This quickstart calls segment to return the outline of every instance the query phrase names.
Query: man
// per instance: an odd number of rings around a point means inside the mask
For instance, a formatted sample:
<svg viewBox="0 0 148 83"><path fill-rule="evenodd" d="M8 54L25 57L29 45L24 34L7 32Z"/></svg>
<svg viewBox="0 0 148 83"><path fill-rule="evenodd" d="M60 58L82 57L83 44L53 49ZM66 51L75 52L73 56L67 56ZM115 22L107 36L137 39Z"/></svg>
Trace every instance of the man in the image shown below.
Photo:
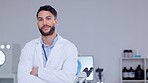
<svg viewBox="0 0 148 83"><path fill-rule="evenodd" d="M77 49L74 44L67 40L63 38L58 34L57 33L55 27L58 23L57 14L56 10L51 6L50 5L46 5L40 7L36 14L38 27L41 34L41 37L40 37L29 42L25 45L21 52L20 61L18 65L18 83L73 83L75 75L76 75L77 67L77 62L78 54Z"/></svg>

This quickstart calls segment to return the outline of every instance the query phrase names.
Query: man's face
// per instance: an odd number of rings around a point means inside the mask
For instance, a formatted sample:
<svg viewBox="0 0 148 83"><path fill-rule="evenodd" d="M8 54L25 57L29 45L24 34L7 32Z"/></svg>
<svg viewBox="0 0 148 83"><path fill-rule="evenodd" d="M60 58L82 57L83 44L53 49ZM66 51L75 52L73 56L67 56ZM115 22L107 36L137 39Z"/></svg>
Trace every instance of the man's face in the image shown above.
<svg viewBox="0 0 148 83"><path fill-rule="evenodd" d="M51 12L47 11L41 11L38 13L38 17L37 18L38 22L37 22L39 30L43 36L45 36L52 35L55 31L55 26L58 22L57 18L55 18L53 14Z"/></svg>

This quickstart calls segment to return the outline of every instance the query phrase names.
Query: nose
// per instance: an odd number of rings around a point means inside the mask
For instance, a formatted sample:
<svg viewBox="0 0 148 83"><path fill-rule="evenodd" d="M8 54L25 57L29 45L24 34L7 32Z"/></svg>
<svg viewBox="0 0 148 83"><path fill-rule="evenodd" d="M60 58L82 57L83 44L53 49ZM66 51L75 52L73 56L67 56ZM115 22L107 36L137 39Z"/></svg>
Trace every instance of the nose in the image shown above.
<svg viewBox="0 0 148 83"><path fill-rule="evenodd" d="M46 25L47 21L46 23L46 20L43 20L43 24Z"/></svg>

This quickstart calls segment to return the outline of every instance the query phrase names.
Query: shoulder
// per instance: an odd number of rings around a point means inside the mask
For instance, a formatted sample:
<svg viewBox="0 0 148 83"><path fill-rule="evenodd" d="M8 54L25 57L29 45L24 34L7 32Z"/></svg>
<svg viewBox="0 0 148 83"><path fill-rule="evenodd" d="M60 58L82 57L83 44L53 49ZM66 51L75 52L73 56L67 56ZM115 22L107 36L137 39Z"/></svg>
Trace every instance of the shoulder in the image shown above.
<svg viewBox="0 0 148 83"><path fill-rule="evenodd" d="M58 41L58 43L62 43L65 48L70 48L77 49L74 43L68 40L63 38L64 37L59 36Z"/></svg>
<svg viewBox="0 0 148 83"><path fill-rule="evenodd" d="M60 36L59 35L58 42L66 45L74 45L72 42Z"/></svg>
<svg viewBox="0 0 148 83"><path fill-rule="evenodd" d="M60 43L62 43L62 50L64 54L65 52L65 58L77 58L78 52L78 51L77 47L74 45L75 44L70 41L61 37L59 37L58 41L59 39Z"/></svg>
<svg viewBox="0 0 148 83"><path fill-rule="evenodd" d="M34 47L38 44L40 44L41 38L40 37L35 39L34 39L30 41L25 44L24 48L33 48Z"/></svg>

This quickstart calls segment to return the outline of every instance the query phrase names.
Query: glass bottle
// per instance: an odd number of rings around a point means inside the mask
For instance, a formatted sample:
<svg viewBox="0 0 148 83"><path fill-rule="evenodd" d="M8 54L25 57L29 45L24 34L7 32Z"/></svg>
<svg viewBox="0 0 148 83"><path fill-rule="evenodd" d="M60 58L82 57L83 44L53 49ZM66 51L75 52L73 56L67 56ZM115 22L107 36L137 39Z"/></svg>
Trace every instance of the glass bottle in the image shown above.
<svg viewBox="0 0 148 83"><path fill-rule="evenodd" d="M135 70L135 74L136 80L144 80L144 71L141 67L141 65L138 65L137 69Z"/></svg>
<svg viewBox="0 0 148 83"><path fill-rule="evenodd" d="M135 72L131 66L128 72L129 76L129 80L134 80L135 78Z"/></svg>
<svg viewBox="0 0 148 83"><path fill-rule="evenodd" d="M124 67L122 71L122 76L123 80L128 80L129 76L128 71L126 67Z"/></svg>

